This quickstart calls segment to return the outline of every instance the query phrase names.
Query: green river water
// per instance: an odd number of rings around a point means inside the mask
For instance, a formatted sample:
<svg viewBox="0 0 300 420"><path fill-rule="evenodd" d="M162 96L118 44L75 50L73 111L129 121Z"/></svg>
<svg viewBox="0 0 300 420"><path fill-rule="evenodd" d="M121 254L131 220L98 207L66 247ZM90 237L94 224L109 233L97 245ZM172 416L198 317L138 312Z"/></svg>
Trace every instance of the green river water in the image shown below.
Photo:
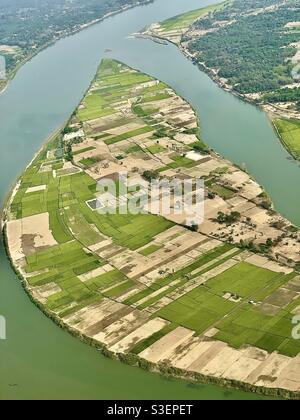
<svg viewBox="0 0 300 420"><path fill-rule="evenodd" d="M94 75L101 58L109 56L123 61L168 83L198 110L201 121L203 139L218 152L236 163L243 163L270 194L278 210L295 223L300 224L299 203L300 170L298 164L288 159L288 155L279 142L270 123L264 113L252 106L244 103L222 90L183 56L174 45L165 46L146 40L133 39L128 36L149 24L195 8L212 4L216 0L156 0L153 4L134 9L108 19L77 34L64 39L42 52L22 68L7 90L0 98L0 200L1 204L18 176L50 133L65 121L79 102ZM2 246L0 252L0 314L7 318L7 341L0 341L0 399L224 399L257 399L255 395L204 385L191 385L183 381L170 380L109 360L60 329L48 319L30 302L8 262Z"/></svg>

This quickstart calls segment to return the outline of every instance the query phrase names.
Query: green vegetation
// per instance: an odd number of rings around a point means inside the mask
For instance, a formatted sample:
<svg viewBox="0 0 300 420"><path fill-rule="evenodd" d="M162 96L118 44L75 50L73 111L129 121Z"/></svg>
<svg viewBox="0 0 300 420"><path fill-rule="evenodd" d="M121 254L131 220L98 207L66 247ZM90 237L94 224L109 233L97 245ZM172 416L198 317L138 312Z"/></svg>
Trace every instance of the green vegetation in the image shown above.
<svg viewBox="0 0 300 420"><path fill-rule="evenodd" d="M159 110L155 108L143 107L140 105L134 105L132 109L135 114L139 117L145 117L149 116L158 112Z"/></svg>
<svg viewBox="0 0 300 420"><path fill-rule="evenodd" d="M144 95L143 100L142 98L142 103L146 103L158 101L167 99L171 97L167 92L162 92L164 93L158 93L154 95Z"/></svg>
<svg viewBox="0 0 300 420"><path fill-rule="evenodd" d="M88 121L107 116L117 113L112 104L120 94L127 92L130 87L139 83L143 83L152 80L150 76L137 72L128 71L128 68L120 63L111 64L113 60L104 61L95 78L94 83L98 83L105 86L88 93L84 99L77 113L78 119L83 122ZM137 130L137 134L133 133L127 133L121 136L118 136L107 143L110 144L144 133L147 127ZM127 71L121 72L122 69L127 69ZM110 95L106 95L109 90Z"/></svg>
<svg viewBox="0 0 300 420"><path fill-rule="evenodd" d="M78 304L84 304L86 301L96 297L92 290L78 279L78 276L88 271L94 270L102 265L102 261L90 254L86 253L77 241L73 241L53 247L46 251L38 252L27 258L26 273L33 273L47 269L48 271L42 274L36 275L29 277L29 283L33 286L40 286L55 283L61 290L48 298L47 307L52 310L59 311L63 309L74 301Z"/></svg>
<svg viewBox="0 0 300 420"><path fill-rule="evenodd" d="M119 142L125 140L153 131L153 128L148 126L147 126L140 128L114 137L113 137L109 139L105 140L105 142L107 145L111 145Z"/></svg>
<svg viewBox="0 0 300 420"><path fill-rule="evenodd" d="M155 145L148 147L148 151L153 154L157 154L162 152L166 149L158 144L156 145Z"/></svg>
<svg viewBox="0 0 300 420"><path fill-rule="evenodd" d="M165 167L161 169L160 168L160 172L163 172L170 169L187 168L192 168L198 165L199 163L188 158L181 156L174 156L170 158L175 162L169 164Z"/></svg>
<svg viewBox="0 0 300 420"><path fill-rule="evenodd" d="M116 298L123 294L127 291L132 288L136 285L133 280L128 280L112 289L104 293L105 296L113 298Z"/></svg>
<svg viewBox="0 0 300 420"><path fill-rule="evenodd" d="M190 281L207 271L215 267L224 262L227 258L222 259L222 255L229 251L233 249L232 245L227 244L220 247L201 256L194 262L183 269L171 274L163 275L162 279L154 282L151 286L132 296L124 303L131 304L138 302L143 299L162 288L169 285L174 281L179 279L184 280L188 280ZM217 261L208 268L201 269L203 266L215 260ZM165 291L164 295L169 293L169 291ZM241 251L237 251L238 254ZM192 272L197 271L194 273Z"/></svg>
<svg viewBox="0 0 300 420"><path fill-rule="evenodd" d="M75 152L73 152L73 156L75 156L79 154L80 154L93 150L95 150L95 147L90 146L90 147L83 148L79 150L78 150Z"/></svg>
<svg viewBox="0 0 300 420"><path fill-rule="evenodd" d="M231 199L235 194L235 192L231 190L230 189L220 185L211 183L207 183L207 187L208 186L210 191L226 200L229 199Z"/></svg>
<svg viewBox="0 0 300 420"><path fill-rule="evenodd" d="M89 288L93 290L98 291L104 290L112 287L118 283L123 282L127 279L126 278L122 273L117 270L113 270L96 277L89 280L85 283Z"/></svg>
<svg viewBox="0 0 300 420"><path fill-rule="evenodd" d="M230 214L226 214L222 212L219 212L216 220L221 224L225 224L228 226L229 226L239 221L241 217L241 215L240 213L235 211L236 212L231 212Z"/></svg>
<svg viewBox="0 0 300 420"><path fill-rule="evenodd" d="M178 327L178 325L174 323L170 323L169 325L165 327L161 330L159 332L155 333L147 339L143 340L131 349L130 352L134 354L138 354L140 353L160 339L174 330Z"/></svg>
<svg viewBox="0 0 300 420"><path fill-rule="evenodd" d="M292 315L287 308L279 310L278 316L265 315L260 305L255 307L250 301L256 302L260 299L264 299L275 290L293 278L295 274L286 276L245 263L241 263L222 274L210 280L206 284L195 289L159 311L158 315L170 321L195 330L199 335L211 326L215 326L219 331L215 338L226 342L237 349L244 345L253 345L271 352L279 349L281 353L289 355L296 355L300 349L299 343L295 340L290 340ZM290 304L290 309L297 306L298 301ZM232 295L232 300L227 299L226 294Z"/></svg>
<svg viewBox="0 0 300 420"><path fill-rule="evenodd" d="M95 156L93 157L87 158L80 160L80 164L82 164L86 170L87 169L88 169L95 165L97 163L101 161L101 157L99 156Z"/></svg>
<svg viewBox="0 0 300 420"><path fill-rule="evenodd" d="M155 236L173 226L173 223L166 220L160 217L147 214L140 214L136 215L128 214L124 215L120 214L115 214L113 215L99 215L95 221L100 232L107 236L112 237L115 243L130 249L135 250L146 245L150 242L152 242Z"/></svg>
<svg viewBox="0 0 300 420"><path fill-rule="evenodd" d="M151 182L153 180L157 179L159 176L159 172L157 171L147 171L143 172L143 177L146 181Z"/></svg>
<svg viewBox="0 0 300 420"><path fill-rule="evenodd" d="M293 82L292 73L294 65L289 59L295 55L297 50L291 44L299 41L299 33L286 29L286 23L300 21L300 10L298 0L289 0L283 3L279 0L256 0L249 2L242 0L234 0L222 9L196 22L194 26L196 30L203 30L218 29L201 37L193 38L189 45L190 51L198 55L197 61L204 62L210 68L220 68L218 75L223 78L228 79L230 85L234 86L235 90L242 93L269 92ZM271 6L272 5L278 6L274 8L269 8L259 14L256 10Z"/></svg>
<svg viewBox="0 0 300 420"><path fill-rule="evenodd" d="M87 251L86 247L99 243L104 239L101 233L113 238L116 244L132 249L137 249L153 241L154 236L174 225L159 217L145 214L139 215L102 215L92 211L84 202L93 199L96 188L96 182L83 172L76 174L53 178L53 172L39 172L39 168L47 163L43 152L27 170L21 180L20 187L12 203L11 210L17 218L48 212L51 229L54 237L59 244L44 251L37 251L27 259L26 272L34 274L29 278L30 285L37 286L55 284L60 290L48 298L46 306L51 310L65 314L71 314L73 307L84 307L84 302L100 301L99 291L117 285L107 292L106 296L116 297L135 285L117 270L92 279L84 283L79 280L79 276L102 266L103 262L100 258ZM32 193L26 193L27 189L38 185L47 185L45 190ZM57 147L57 143L53 140L52 147Z"/></svg>
<svg viewBox="0 0 300 420"><path fill-rule="evenodd" d="M269 103L284 102L293 102L297 103L295 109L300 110L300 88L282 88L273 92L265 94L263 97L264 101Z"/></svg>
<svg viewBox="0 0 300 420"><path fill-rule="evenodd" d="M140 254L144 256L148 256L154 253L163 247L160 245L150 245L150 246L146 248L139 252Z"/></svg>
<svg viewBox="0 0 300 420"><path fill-rule="evenodd" d="M142 152L142 150L140 146L138 145L133 144L135 145L131 146L127 149L126 148L126 153L128 154L132 154Z"/></svg>
<svg viewBox="0 0 300 420"><path fill-rule="evenodd" d="M75 167L63 168L66 160L72 161L74 155L93 150L94 146L83 148L74 153L70 143L64 144L62 135L73 131L67 126L64 131L51 140L24 173L21 179L19 188L13 200L11 207L12 216L17 219L44 213L49 213L49 225L52 235L59 245L39 249L34 247L34 237L25 239L33 254L27 257L25 271L29 276L28 281L32 287L49 287L50 293L45 305L49 309L64 317L73 313L91 303L99 302L103 296L116 298L137 285L125 275L116 269L94 277L92 272L105 265L105 261L89 249L109 238L113 239L113 244L133 251L145 246L145 256L156 250L146 246L153 241L155 236L172 227L173 223L152 214L122 214L121 210L114 214L102 215L90 208L86 203L95 200L97 188L96 181ZM133 71L122 64L111 60L103 60L94 82L95 84L102 83L103 89L95 90L84 99L85 108L78 111L72 121L78 123L83 120L101 116L108 110L115 111L111 104L127 91L134 89L137 84L152 81L151 77ZM151 126L146 126L106 140L101 133L101 138L110 144L153 131ZM86 168L90 168L101 160L101 155L79 161ZM127 153L141 152L142 148L134 144L128 148ZM111 89L115 94L112 99L102 93ZM28 192L29 187L44 187L34 192ZM159 92L163 85L155 86L155 92ZM146 95L150 94L149 87L145 86ZM80 276L90 273L83 281ZM126 125L126 118L122 123Z"/></svg>
<svg viewBox="0 0 300 420"><path fill-rule="evenodd" d="M220 330L216 338L220 339L227 342L234 347L239 347L245 344L254 345L267 351L272 352L277 350L281 353L290 356L294 356L299 353L300 349L299 342L291 339L291 328L293 315L290 311L295 307L299 300L298 300L287 307L281 310L275 315L269 315L263 312L261 308L244 303L225 320L225 319L217 326ZM285 276L288 278L283 278L279 276L271 281L275 281L275 287L284 282L292 276ZM265 280L260 284L275 288L271 283ZM259 289L253 295L255 300L256 294L261 295Z"/></svg>
<svg viewBox="0 0 300 420"><path fill-rule="evenodd" d="M300 158L300 123L299 121L283 119L278 119L274 121L275 127L276 127L285 146L297 160Z"/></svg>
<svg viewBox="0 0 300 420"><path fill-rule="evenodd" d="M186 13L176 16L165 21L161 23L161 28L166 32L174 30L183 29L188 27L199 18L204 15L208 13L212 12L216 10L222 9L223 5L223 2L222 4L209 6L204 8L199 9Z"/></svg>
<svg viewBox="0 0 300 420"><path fill-rule="evenodd" d="M0 47L0 54L5 56L8 71L9 75L13 74L18 65L41 49L60 38L80 29L81 25L85 25L97 19L102 19L108 12L115 12L126 6L133 6L137 4L136 0L93 0L85 0L83 8L81 0L74 0L70 3L63 0L41 1L37 7L36 0L26 0L26 3L18 0L0 0L1 16ZM143 0L139 3L147 3L149 0Z"/></svg>
<svg viewBox="0 0 300 420"><path fill-rule="evenodd" d="M80 127L99 140L91 143L111 151L115 163L127 154L145 155L149 167L150 155L143 152L142 146L155 155L165 150L160 144L159 138L167 136L175 143L176 126L163 124L152 116L145 115L147 107L139 104L153 92L156 98L161 97L161 84L153 84L153 79L135 71L116 61L103 60L91 90L83 101L87 117L101 116L104 109L116 111L115 105L127 95L138 103L138 108L130 102L127 107L128 119L118 115L95 124L87 122L82 125L83 114L74 113L69 125L63 132L52 139L24 173L11 206L11 219L18 219L42 213L49 215L49 226L56 243L39 247L35 245L36 235L22 235L22 248L27 254L24 269L28 282L47 309L65 318L73 314L72 325L80 324L82 317L78 311L105 298L105 305L117 301L125 305L134 305L135 311L166 319L171 324L137 344L132 344L132 353L137 354L179 326L190 328L200 335L214 327L217 332L216 338L237 348L248 345L293 356L300 351L299 343L290 339L292 313L300 304L298 283L290 283L296 274L285 275L242 262L248 254L230 244L222 244L178 227L166 235L167 240L156 236L175 226L172 222L156 215L125 212L120 198L116 214L100 214L95 207L97 188L96 180L74 165L71 142L64 144L63 134L70 132L74 126ZM205 179L212 199L215 193L227 200L234 196L234 191L218 184L221 175L230 169L225 161ZM196 143L183 147L183 153L176 152L176 144L172 146L173 152L166 152L173 162L163 169L191 168L198 164L184 156L187 151L198 148ZM221 224L230 225L241 220L241 213L233 211L227 214L219 212L216 220ZM277 127L283 135L299 129L297 122L280 120ZM107 132L118 133L119 127L139 127L144 123L144 127L111 137L102 135L103 123ZM153 258L153 266L150 265L151 255L162 249L166 259L159 265ZM144 170L143 177L149 181L160 177L160 170ZM90 167L98 163L102 152L99 156L81 160L81 166ZM123 141L145 133L152 133L140 144ZM169 264L177 247L182 262L177 266ZM116 313L106 314L103 325L118 321ZM186 129L186 134L199 135L199 129ZM273 241L269 239L261 247L261 251L271 246ZM101 175L102 165L94 169L95 178ZM108 176L116 180L114 166ZM77 154L94 148L80 149ZM266 196L264 202L267 209L268 200ZM31 187L41 187L34 192ZM130 308L125 308L124 313L129 313ZM117 181L118 190L122 181ZM163 240L169 242L165 248ZM188 246L182 250L186 240Z"/></svg>

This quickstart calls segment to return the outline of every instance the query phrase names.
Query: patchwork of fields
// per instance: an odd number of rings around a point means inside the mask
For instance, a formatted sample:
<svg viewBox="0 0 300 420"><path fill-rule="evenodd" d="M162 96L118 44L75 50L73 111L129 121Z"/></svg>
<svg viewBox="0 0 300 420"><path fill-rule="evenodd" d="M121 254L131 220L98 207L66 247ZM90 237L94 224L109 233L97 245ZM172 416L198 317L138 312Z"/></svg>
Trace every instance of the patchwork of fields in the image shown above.
<svg viewBox="0 0 300 420"><path fill-rule="evenodd" d="M15 190L7 211L6 232L9 251L14 264L25 280L31 294L52 314L84 336L103 344L112 352L138 355L149 362L164 362L187 371L269 387L300 391L300 373L297 356L300 350L300 342L291 338L293 316L300 314L300 277L286 258L296 263L299 256L298 234L287 221L265 207L265 197L261 188L247 175L228 162L210 152L200 139L197 117L191 107L165 84L113 60L104 60L88 92L63 132L53 138L26 170ZM125 200L131 197L130 192L120 193L129 181L135 185L153 178L159 179L162 175L171 180L179 176L184 179L205 178L205 202L206 216L203 224L191 227L186 214L178 215L153 212L146 206L140 214L125 213ZM100 180L114 180L118 196L116 214L101 213L97 207ZM125 170L130 180L120 179L119 174ZM110 209L112 197L108 195L106 210ZM107 195L102 193L101 204ZM283 243L275 240L284 237ZM247 240L248 246L240 246Z"/></svg>

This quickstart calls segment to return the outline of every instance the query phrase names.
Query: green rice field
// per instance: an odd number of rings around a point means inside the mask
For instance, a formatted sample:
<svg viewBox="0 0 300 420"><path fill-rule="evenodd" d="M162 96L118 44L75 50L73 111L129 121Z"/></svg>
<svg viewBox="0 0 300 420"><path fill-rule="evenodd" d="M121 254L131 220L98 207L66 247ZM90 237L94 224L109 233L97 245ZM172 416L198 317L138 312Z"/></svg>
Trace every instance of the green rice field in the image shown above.
<svg viewBox="0 0 300 420"><path fill-rule="evenodd" d="M298 121L283 119L278 119L274 121L274 123L277 129L284 144L294 157L298 159L300 158L300 122Z"/></svg>
<svg viewBox="0 0 300 420"><path fill-rule="evenodd" d="M199 9L186 13L173 17L165 21L160 24L162 29L166 32L187 28L194 22L203 15L223 8L224 3L210 6L203 8Z"/></svg>

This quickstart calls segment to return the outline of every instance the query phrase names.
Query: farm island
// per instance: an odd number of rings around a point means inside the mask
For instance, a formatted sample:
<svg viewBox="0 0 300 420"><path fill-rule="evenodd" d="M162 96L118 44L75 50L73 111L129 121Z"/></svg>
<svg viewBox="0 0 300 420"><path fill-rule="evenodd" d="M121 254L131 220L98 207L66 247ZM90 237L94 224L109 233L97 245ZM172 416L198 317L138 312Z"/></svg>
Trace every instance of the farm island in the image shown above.
<svg viewBox="0 0 300 420"><path fill-rule="evenodd" d="M194 381L206 381L271 395L298 398L300 389L300 341L292 338L293 318L300 313L299 230L278 214L263 189L245 172L209 149L201 139L198 118L191 106L167 85L120 62L107 59L102 61L95 78L85 96L65 127L53 136L28 166L15 187L5 209L3 224L8 254L15 269L32 299L44 312L61 326L109 356L145 369ZM190 225L185 214L177 215L155 213L125 214L121 210L125 197L119 197L117 214L99 214L97 207L97 182L103 178L120 182L118 174L127 170L129 180L136 184L162 178L203 179L205 183L205 221L198 225Z"/></svg>
<svg viewBox="0 0 300 420"><path fill-rule="evenodd" d="M295 159L299 160L300 156L300 20L300 8L297 0L259 0L248 2L241 0L232 0L196 10L180 15L159 23L155 23L141 31L137 36L146 36L152 39L166 40L178 46L184 54L203 70L224 89L245 100L260 106L269 116L283 144Z"/></svg>

